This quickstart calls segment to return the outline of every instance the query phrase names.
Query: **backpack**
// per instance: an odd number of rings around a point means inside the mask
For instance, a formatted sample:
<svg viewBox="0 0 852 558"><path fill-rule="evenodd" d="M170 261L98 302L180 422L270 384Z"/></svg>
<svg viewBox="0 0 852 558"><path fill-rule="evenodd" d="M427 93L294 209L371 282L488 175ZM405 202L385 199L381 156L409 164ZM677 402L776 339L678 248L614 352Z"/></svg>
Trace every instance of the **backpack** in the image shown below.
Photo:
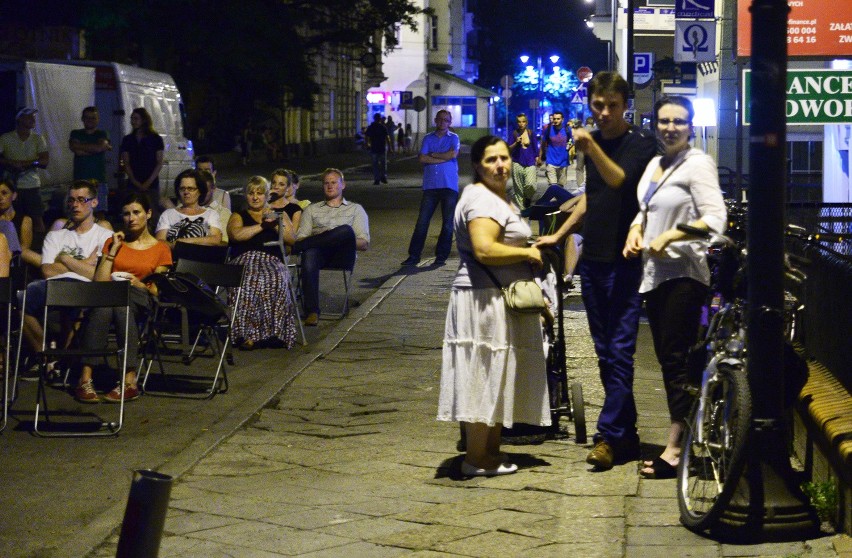
<svg viewBox="0 0 852 558"><path fill-rule="evenodd" d="M163 302L177 304L187 309L190 315L207 322L215 322L228 316L228 308L218 297L213 289L197 276L191 273L170 270L166 272L153 274L143 280L143 282L152 282L157 286L159 300Z"/></svg>

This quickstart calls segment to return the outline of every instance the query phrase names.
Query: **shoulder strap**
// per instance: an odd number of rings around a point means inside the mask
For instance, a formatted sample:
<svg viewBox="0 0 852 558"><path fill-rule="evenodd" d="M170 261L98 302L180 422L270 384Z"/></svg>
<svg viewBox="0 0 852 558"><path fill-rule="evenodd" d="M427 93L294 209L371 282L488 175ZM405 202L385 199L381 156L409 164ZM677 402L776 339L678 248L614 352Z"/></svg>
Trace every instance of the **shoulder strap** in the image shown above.
<svg viewBox="0 0 852 558"><path fill-rule="evenodd" d="M458 250L468 256L482 269L483 269L488 276L498 289L502 289L504 287L502 285L493 273L488 267L477 260L473 254L473 253L466 250Z"/></svg>

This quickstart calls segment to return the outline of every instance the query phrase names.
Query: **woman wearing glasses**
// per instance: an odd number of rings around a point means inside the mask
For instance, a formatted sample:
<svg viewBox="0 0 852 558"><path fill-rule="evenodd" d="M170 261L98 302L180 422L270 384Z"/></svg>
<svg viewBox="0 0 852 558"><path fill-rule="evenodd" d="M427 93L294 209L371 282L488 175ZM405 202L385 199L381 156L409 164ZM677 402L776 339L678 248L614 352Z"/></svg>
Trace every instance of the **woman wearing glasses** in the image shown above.
<svg viewBox="0 0 852 558"><path fill-rule="evenodd" d="M643 257L643 277L639 292L645 296L647 314L658 361L662 369L671 424L666 447L660 456L644 462L640 474L647 478L674 478L681 453L680 438L691 403L691 398L685 389L688 383L687 359L690 347L697 341L702 306L705 301L710 274L706 258L707 248L706 243L678 230L676 226L683 223L694 227L719 233L725 229L726 213L714 160L702 151L688 145L693 133L692 120L694 113L691 101L684 97L675 96L662 98L654 106L654 120L657 136L664 148L664 153L650 161L637 188L640 210L631 226L623 252L624 257Z"/></svg>
<svg viewBox="0 0 852 558"><path fill-rule="evenodd" d="M182 205L178 208L170 208L163 212L158 221L156 232L156 239L167 242L172 249L177 242L217 246L222 243L222 227L218 214L215 210L202 206L201 201L205 199L208 193L207 184L198 171L194 169L187 169L179 174L175 181L175 187Z"/></svg>

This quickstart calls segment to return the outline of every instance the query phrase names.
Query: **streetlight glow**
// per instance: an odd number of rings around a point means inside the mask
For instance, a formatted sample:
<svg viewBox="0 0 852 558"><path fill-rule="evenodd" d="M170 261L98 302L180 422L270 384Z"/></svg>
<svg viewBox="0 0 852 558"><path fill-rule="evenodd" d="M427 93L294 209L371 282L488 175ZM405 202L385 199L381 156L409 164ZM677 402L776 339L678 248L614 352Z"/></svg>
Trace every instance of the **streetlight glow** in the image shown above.
<svg viewBox="0 0 852 558"><path fill-rule="evenodd" d="M525 64L529 61L530 57L526 55L522 55L521 54L520 59L523 64Z"/></svg>
<svg viewBox="0 0 852 558"><path fill-rule="evenodd" d="M553 64L555 64L559 61L560 57L557 55L552 55L551 54L550 59Z"/></svg>

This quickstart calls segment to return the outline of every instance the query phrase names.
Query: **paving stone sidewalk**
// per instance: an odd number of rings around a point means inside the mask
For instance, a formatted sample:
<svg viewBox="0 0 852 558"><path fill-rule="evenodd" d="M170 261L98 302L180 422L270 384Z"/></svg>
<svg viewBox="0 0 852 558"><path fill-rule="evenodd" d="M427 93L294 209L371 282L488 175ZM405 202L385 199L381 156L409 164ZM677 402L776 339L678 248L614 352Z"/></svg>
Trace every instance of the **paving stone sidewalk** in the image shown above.
<svg viewBox="0 0 852 558"><path fill-rule="evenodd" d="M504 448L521 468L518 474L488 479L460 479L457 472L461 456L455 449L458 427L435 420L441 360L441 343L448 293L457 262L441 267L424 266L409 275L395 277L338 326L339 336L329 335L328 349L247 423L174 483L160 557L372 557L411 556L534 557L825 556L841 555L833 546L840 538L754 546L722 545L687 531L678 523L674 481L641 481L633 464L593 473L584 461L588 449L566 438ZM566 313L569 375L584 386L588 427L592 433L602 396L593 349L576 293ZM667 427L664 397L645 328L636 386L645 450L658 451ZM114 556L118 531L89 556ZM574 426L565 420L570 435Z"/></svg>

